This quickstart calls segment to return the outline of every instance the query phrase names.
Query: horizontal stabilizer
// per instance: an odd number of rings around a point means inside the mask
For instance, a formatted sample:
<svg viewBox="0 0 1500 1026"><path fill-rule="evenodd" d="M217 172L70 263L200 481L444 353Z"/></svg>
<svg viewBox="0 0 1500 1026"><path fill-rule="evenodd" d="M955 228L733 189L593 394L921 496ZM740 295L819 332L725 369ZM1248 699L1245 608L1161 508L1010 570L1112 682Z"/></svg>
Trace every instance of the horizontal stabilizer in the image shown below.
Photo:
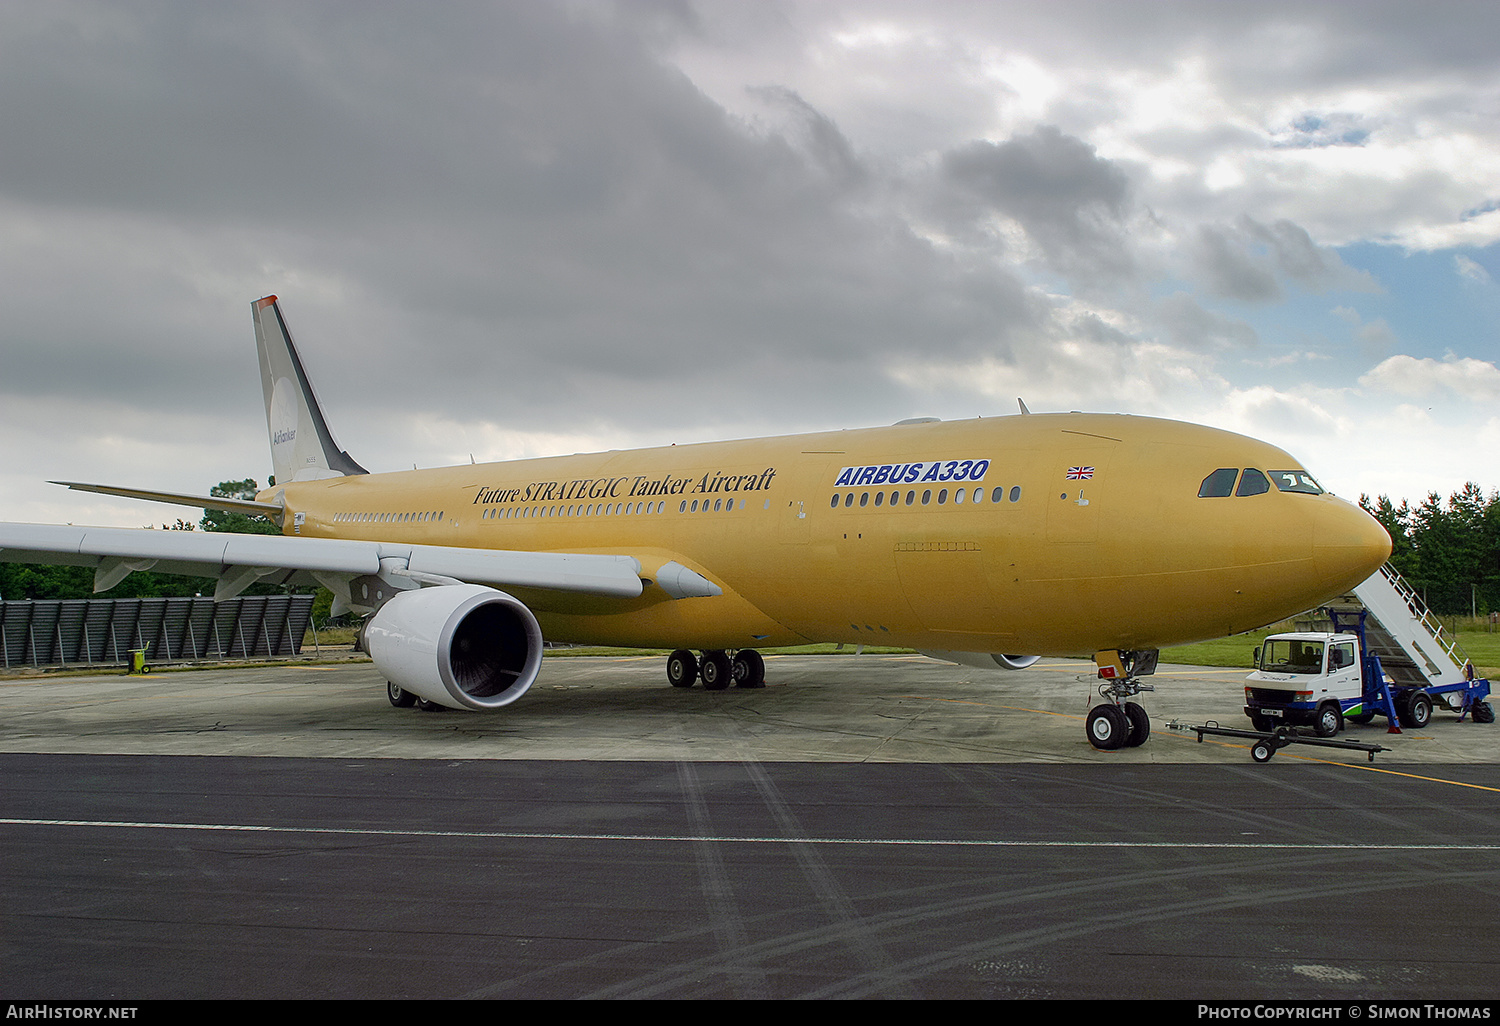
<svg viewBox="0 0 1500 1026"><path fill-rule="evenodd" d="M202 496L179 493L86 483L61 481L50 482L70 489L179 505L279 518L283 512L283 507L279 504L227 497Z"/></svg>

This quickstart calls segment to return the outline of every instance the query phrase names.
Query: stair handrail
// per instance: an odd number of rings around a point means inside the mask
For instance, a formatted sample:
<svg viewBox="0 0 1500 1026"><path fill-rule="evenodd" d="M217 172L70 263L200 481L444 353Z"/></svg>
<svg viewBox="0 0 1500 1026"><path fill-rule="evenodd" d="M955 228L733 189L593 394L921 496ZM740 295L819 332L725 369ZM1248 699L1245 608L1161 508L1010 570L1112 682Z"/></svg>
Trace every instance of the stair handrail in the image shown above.
<svg viewBox="0 0 1500 1026"><path fill-rule="evenodd" d="M1381 566L1381 573L1406 603L1413 617L1434 639L1453 663L1461 669L1471 663L1469 656L1456 639L1450 639L1444 626L1428 608L1418 593L1411 587L1388 561Z"/></svg>

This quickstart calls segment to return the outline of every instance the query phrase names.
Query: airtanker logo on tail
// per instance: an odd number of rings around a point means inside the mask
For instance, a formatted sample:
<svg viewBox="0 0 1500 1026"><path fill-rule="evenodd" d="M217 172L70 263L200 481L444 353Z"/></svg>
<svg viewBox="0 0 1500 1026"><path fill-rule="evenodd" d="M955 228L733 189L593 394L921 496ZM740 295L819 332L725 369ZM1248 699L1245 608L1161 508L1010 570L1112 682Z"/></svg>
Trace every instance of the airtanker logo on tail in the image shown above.
<svg viewBox="0 0 1500 1026"><path fill-rule="evenodd" d="M286 444L294 442L297 436L300 418L300 397L296 387L287 377L281 377L276 380L273 391L270 416L273 448L278 448Z"/></svg>

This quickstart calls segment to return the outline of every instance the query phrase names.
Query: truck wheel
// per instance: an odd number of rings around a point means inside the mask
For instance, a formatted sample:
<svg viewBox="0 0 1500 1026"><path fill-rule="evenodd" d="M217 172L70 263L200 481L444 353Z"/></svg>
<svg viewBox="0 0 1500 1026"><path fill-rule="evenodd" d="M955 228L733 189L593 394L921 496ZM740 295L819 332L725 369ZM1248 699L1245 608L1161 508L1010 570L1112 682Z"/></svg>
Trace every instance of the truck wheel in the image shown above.
<svg viewBox="0 0 1500 1026"><path fill-rule="evenodd" d="M1476 703L1472 706L1472 718L1475 723L1488 724L1495 722L1495 713L1492 706L1488 703L1484 702Z"/></svg>
<svg viewBox="0 0 1500 1026"><path fill-rule="evenodd" d="M1374 711L1366 710L1352 716L1346 717L1349 721L1360 725L1364 725L1372 722L1376 714Z"/></svg>
<svg viewBox="0 0 1500 1026"><path fill-rule="evenodd" d="M1343 719L1341 711L1336 704L1329 702L1319 707L1314 725L1315 734L1319 737L1328 738L1334 736L1343 729Z"/></svg>
<svg viewBox="0 0 1500 1026"><path fill-rule="evenodd" d="M1432 714L1432 701L1425 693L1413 692L1405 705L1405 715L1402 719L1403 725L1417 729L1425 728L1429 724Z"/></svg>
<svg viewBox="0 0 1500 1026"><path fill-rule="evenodd" d="M1270 732L1273 730L1275 723L1270 717L1258 714L1251 714L1252 727L1257 731L1264 732Z"/></svg>

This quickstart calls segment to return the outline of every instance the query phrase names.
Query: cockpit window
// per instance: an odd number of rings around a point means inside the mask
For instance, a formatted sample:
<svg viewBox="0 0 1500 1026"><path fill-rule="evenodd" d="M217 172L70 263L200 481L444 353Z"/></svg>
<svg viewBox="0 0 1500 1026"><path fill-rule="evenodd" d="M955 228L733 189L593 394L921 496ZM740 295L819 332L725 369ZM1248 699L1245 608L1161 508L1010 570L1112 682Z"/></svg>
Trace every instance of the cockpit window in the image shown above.
<svg viewBox="0 0 1500 1026"><path fill-rule="evenodd" d="M1254 468L1246 468L1241 476L1239 485L1235 492L1236 497L1262 494L1269 491L1271 486L1264 473Z"/></svg>
<svg viewBox="0 0 1500 1026"><path fill-rule="evenodd" d="M1270 471L1270 477L1280 492L1286 492L1312 494L1324 494L1324 489L1304 470L1291 470L1289 471Z"/></svg>
<svg viewBox="0 0 1500 1026"><path fill-rule="evenodd" d="M1201 484L1198 497L1229 497L1233 492L1235 483L1239 468L1221 468L1208 475Z"/></svg>

